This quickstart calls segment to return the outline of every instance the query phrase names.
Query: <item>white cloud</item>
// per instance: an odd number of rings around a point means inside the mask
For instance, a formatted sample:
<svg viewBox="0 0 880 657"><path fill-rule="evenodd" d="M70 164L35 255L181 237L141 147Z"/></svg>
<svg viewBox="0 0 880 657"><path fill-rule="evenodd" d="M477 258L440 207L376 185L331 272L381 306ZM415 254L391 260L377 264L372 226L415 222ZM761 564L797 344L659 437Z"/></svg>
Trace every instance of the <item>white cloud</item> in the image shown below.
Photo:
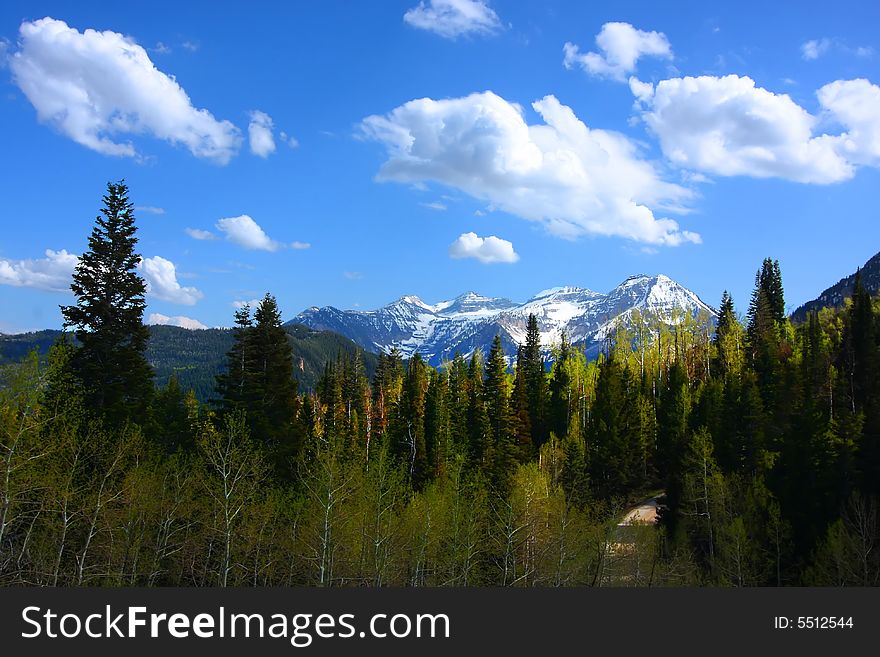
<svg viewBox="0 0 880 657"><path fill-rule="evenodd" d="M41 259L10 260L0 258L0 284L18 287L27 287L56 292L62 292L69 291L73 273L78 263L79 257L64 250L56 251L47 248L45 252L46 257Z"/></svg>
<svg viewBox="0 0 880 657"><path fill-rule="evenodd" d="M251 153L260 157L266 158L276 150L276 147L273 135L273 121L269 115L261 111L255 110L250 113L251 120L248 127L249 143Z"/></svg>
<svg viewBox="0 0 880 657"><path fill-rule="evenodd" d="M836 81L822 87L817 94L823 113L815 117L785 94L777 94L756 86L751 78L729 75L722 77L707 76L678 78L661 81L650 98L645 98L644 121L659 138L661 147L667 158L678 166L724 176L776 177L803 183L828 184L852 178L857 165L880 166L880 88L866 80ZM837 123L845 129L840 135L820 132L822 124Z"/></svg>
<svg viewBox="0 0 880 657"><path fill-rule="evenodd" d="M205 295L195 287L184 287L178 282L174 263L160 256L142 259L138 267L146 281L147 287L147 294L168 302L183 305L193 305Z"/></svg>
<svg viewBox="0 0 880 657"><path fill-rule="evenodd" d="M820 105L838 122L847 130L832 141L838 153L853 165L880 166L880 87L865 79L846 80L838 80L825 85L816 92Z"/></svg>
<svg viewBox="0 0 880 657"><path fill-rule="evenodd" d="M291 248L295 250L305 250L311 248L311 244L307 242L295 241L290 244Z"/></svg>
<svg viewBox="0 0 880 657"><path fill-rule="evenodd" d="M187 227L185 229L185 233L192 238L198 240L214 240L217 238L215 234L211 232L206 230L198 229Z"/></svg>
<svg viewBox="0 0 880 657"><path fill-rule="evenodd" d="M260 303L262 299L256 298L248 300L234 300L232 303L233 308L240 309L247 305L252 309L256 308Z"/></svg>
<svg viewBox="0 0 880 657"><path fill-rule="evenodd" d="M152 206L137 206L133 209L137 212L148 214L160 215L164 215L166 212L164 208Z"/></svg>
<svg viewBox="0 0 880 657"><path fill-rule="evenodd" d="M215 227L226 234L227 239L246 249L251 250L278 251L284 245L270 238L260 226L249 215L243 215L236 217L219 219Z"/></svg>
<svg viewBox="0 0 880 657"><path fill-rule="evenodd" d="M419 205L426 208L431 209L438 211L444 211L448 209L446 205L442 203L438 202L421 202Z"/></svg>
<svg viewBox="0 0 880 657"><path fill-rule="evenodd" d="M449 247L449 256L455 259L474 258L485 264L500 263L514 263L519 260L519 256L515 251L512 242L493 236L482 238L472 231L459 236Z"/></svg>
<svg viewBox="0 0 880 657"><path fill-rule="evenodd" d="M647 82L643 82L631 75L628 82L631 91L639 103L649 102L653 95L654 91L654 87L652 83Z"/></svg>
<svg viewBox="0 0 880 657"><path fill-rule="evenodd" d="M33 22L23 22L19 28L20 48L9 59L15 82L37 111L38 117L78 143L103 154L117 156L138 156L135 146L129 141L118 141L119 137L148 133L159 139L183 145L194 155L225 165L237 151L241 140L238 129L228 121L217 121L208 110L195 108L186 93L176 80L157 69L144 49L128 37L112 31L100 32L88 29L81 33L64 22L47 17Z"/></svg>
<svg viewBox="0 0 880 657"><path fill-rule="evenodd" d="M818 40L810 40L804 43L800 47L802 58L807 61L819 59L818 58L826 52L827 52L831 45L831 40L827 38L823 38Z"/></svg>
<svg viewBox="0 0 880 657"><path fill-rule="evenodd" d="M601 53L591 52L581 54L578 46L569 42L564 44L564 66L569 69L576 65L591 75L624 81L627 75L635 71L638 60L645 55L668 59L672 58L671 46L665 34L654 31L648 32L634 28L631 24L622 22L610 22L604 24L600 32L596 37L596 43Z"/></svg>
<svg viewBox="0 0 880 657"><path fill-rule="evenodd" d="M694 195L691 191L662 179L653 165L642 159L636 145L620 133L590 128L552 95L531 104L544 122L528 126L519 107L488 91L457 99L435 100L428 98L410 101L384 116L369 116L360 124L363 134L384 144L389 154L376 179L410 184L431 179L489 203L492 209L500 209L528 220L540 222L553 234L570 238L585 234L618 236L653 244L677 245L685 241L699 242L699 235L681 230L672 219L655 217L653 209L680 207Z"/></svg>
<svg viewBox="0 0 880 657"><path fill-rule="evenodd" d="M288 144L292 148L298 148L299 144L298 140L293 136L283 131L280 132L280 137L283 142Z"/></svg>
<svg viewBox="0 0 880 657"><path fill-rule="evenodd" d="M195 319L183 316L169 316L158 313L150 313L147 323L153 325L161 325L174 326L182 328L194 330L199 329L207 329L208 327Z"/></svg>
<svg viewBox="0 0 880 657"><path fill-rule="evenodd" d="M502 29L501 21L496 13L485 0L421 0L418 6L410 9L404 14L404 21L413 27L431 31L443 37L453 39L459 36L471 34L490 35Z"/></svg>

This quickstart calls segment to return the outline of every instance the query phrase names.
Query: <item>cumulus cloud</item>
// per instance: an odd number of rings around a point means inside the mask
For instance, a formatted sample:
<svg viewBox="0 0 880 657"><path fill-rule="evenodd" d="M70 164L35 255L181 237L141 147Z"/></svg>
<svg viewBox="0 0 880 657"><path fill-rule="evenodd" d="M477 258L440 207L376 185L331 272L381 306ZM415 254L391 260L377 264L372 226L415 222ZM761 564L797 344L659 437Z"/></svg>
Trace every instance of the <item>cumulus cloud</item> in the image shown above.
<svg viewBox="0 0 880 657"><path fill-rule="evenodd" d="M46 258L38 259L12 260L0 258L0 284L18 287L27 287L54 292L69 292L73 275L79 262L79 256L63 250L57 251L46 249ZM179 284L174 263L158 255L151 258L142 259L138 266L139 271L146 281L148 295L168 302L186 305L193 305L204 296L202 292L193 287L184 287Z"/></svg>
<svg viewBox="0 0 880 657"><path fill-rule="evenodd" d="M213 233L206 230L198 229L187 227L185 229L185 233L192 238L198 240L206 241L207 240L214 240L218 237Z"/></svg>
<svg viewBox="0 0 880 657"><path fill-rule="evenodd" d="M818 40L810 40L804 43L800 47L802 58L807 61L819 59L818 58L826 52L827 52L831 45L831 40L827 38L823 38Z"/></svg>
<svg viewBox="0 0 880 657"><path fill-rule="evenodd" d="M181 286L177 279L176 268L173 262L160 256L142 259L138 267L146 282L147 288L147 294L164 301L182 305L193 305L205 295L195 287L187 287Z"/></svg>
<svg viewBox="0 0 880 657"><path fill-rule="evenodd" d="M880 87L865 79L835 81L821 87L817 92L819 103L829 115L846 129L833 142L839 154L854 165L880 166Z"/></svg>
<svg viewBox="0 0 880 657"><path fill-rule="evenodd" d="M729 75L722 77L707 76L678 78L660 81L651 96L643 96L644 109L642 118L659 139L664 155L677 166L725 176L776 177L803 183L828 184L852 178L858 165L877 166L880 152L880 88L866 80L835 81L819 89L816 95L823 112L815 117L785 94L777 94L756 86L752 78ZM830 123L839 124L844 131L839 134L822 133L819 128Z"/></svg>
<svg viewBox="0 0 880 657"><path fill-rule="evenodd" d="M18 287L27 287L56 292L69 291L72 275L78 263L79 257L64 250L56 251L47 248L45 252L46 258L36 259L12 260L0 258L0 284Z"/></svg>
<svg viewBox="0 0 880 657"><path fill-rule="evenodd" d="M277 251L285 246L270 238L255 220L246 214L236 217L219 219L215 227L226 235L227 239L249 250Z"/></svg>
<svg viewBox="0 0 880 657"><path fill-rule="evenodd" d="M413 27L434 32L442 37L453 39L463 35L490 35L502 29L501 21L495 11L483 0L421 0L419 5L408 10L404 15L404 21Z"/></svg>
<svg viewBox="0 0 880 657"><path fill-rule="evenodd" d="M474 258L485 264L500 263L513 263L519 261L519 256L515 251L512 242L493 236L482 238L472 231L459 236L449 247L449 256L455 259Z"/></svg>
<svg viewBox="0 0 880 657"><path fill-rule="evenodd" d="M636 145L620 133L589 128L568 108L551 95L531 104L544 121L535 125L526 124L521 108L489 91L455 99L435 100L428 98L410 101L384 116L369 116L360 123L363 134L384 144L389 155L376 178L381 181L395 181L409 184L432 180L454 188L521 218L542 223L552 234L570 238L585 234L616 236L653 244L676 245L686 241L699 242L697 234L681 230L674 220L656 217L652 209L679 208L694 195L684 187L662 180L654 166L642 158Z"/></svg>
<svg viewBox="0 0 880 657"><path fill-rule="evenodd" d="M595 40L600 53L592 52L581 54L578 46L569 42L564 43L564 66L569 69L577 65L591 75L624 81L627 75L635 71L638 60L646 55L666 59L673 58L671 46L665 34L654 31L648 32L634 28L631 24L623 22L610 22L604 24Z"/></svg>
<svg viewBox="0 0 880 657"><path fill-rule="evenodd" d="M159 313L150 313L147 323L153 325L161 325L174 326L187 329L195 330L207 329L208 327L199 321L195 319L183 316L169 316Z"/></svg>
<svg viewBox="0 0 880 657"><path fill-rule="evenodd" d="M255 110L250 113L250 122L248 128L249 144L251 153L265 159L276 150L276 147L273 134L273 121L269 115L261 111Z"/></svg>
<svg viewBox="0 0 880 657"><path fill-rule="evenodd" d="M146 134L188 148L193 155L224 164L238 151L241 139L238 129L228 121L218 121L207 109L197 109L177 81L156 68L145 49L128 37L112 31L101 32L89 29L81 33L62 21L47 17L33 22L22 22L19 31L19 49L11 55L10 64L14 81L35 108L39 119L80 144L103 154L117 156L138 156L137 151L131 141L121 141L119 137Z"/></svg>

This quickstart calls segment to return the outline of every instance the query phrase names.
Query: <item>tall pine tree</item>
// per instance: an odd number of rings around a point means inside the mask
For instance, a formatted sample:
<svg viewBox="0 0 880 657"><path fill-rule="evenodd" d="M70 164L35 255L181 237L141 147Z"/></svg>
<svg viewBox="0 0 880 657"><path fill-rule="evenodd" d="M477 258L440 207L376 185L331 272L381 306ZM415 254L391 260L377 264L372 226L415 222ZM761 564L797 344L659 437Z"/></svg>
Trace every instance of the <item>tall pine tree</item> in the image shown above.
<svg viewBox="0 0 880 657"><path fill-rule="evenodd" d="M60 307L66 327L74 327L76 337L81 345L72 361L73 368L84 388L86 407L94 411L112 425L118 425L129 419L141 421L147 410L153 388L152 380L153 372L144 355L150 332L143 323L146 283L137 271L141 258L135 249L137 243L135 219L126 183L108 183L102 208L89 239L89 248L80 258L73 276L71 289L76 297L76 305Z"/></svg>

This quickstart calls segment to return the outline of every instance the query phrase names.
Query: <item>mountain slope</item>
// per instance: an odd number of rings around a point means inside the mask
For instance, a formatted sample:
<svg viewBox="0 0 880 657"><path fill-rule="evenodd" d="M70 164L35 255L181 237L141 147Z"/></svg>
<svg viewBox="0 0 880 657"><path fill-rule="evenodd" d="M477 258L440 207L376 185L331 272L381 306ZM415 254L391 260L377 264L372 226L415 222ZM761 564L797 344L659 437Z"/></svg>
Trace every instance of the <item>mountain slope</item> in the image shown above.
<svg viewBox="0 0 880 657"><path fill-rule="evenodd" d="M214 378L225 366L226 354L233 344L233 335L230 329L191 330L177 327L152 325L146 355L154 370L157 384L163 385L174 373L183 389L193 389L198 399L205 402L214 395ZM340 354L351 354L357 351L362 352L367 375L371 377L376 368L377 358L374 353L366 353L348 338L328 331L317 331L298 324L287 324L284 329L288 332L293 353L294 373L301 391L314 389L326 362L334 359ZM44 355L62 332L54 330L45 330L40 332L0 336L0 365L17 362L35 348Z"/></svg>
<svg viewBox="0 0 880 657"><path fill-rule="evenodd" d="M826 307L839 307L843 305L845 299L851 297L855 279L855 272L822 292L817 298L806 303L793 312L791 317L794 322L803 322L809 312L816 311ZM873 296L880 291L880 252L868 260L861 269L862 284Z"/></svg>
<svg viewBox="0 0 880 657"><path fill-rule="evenodd" d="M593 355L618 321L627 321L635 309L656 316L671 324L677 312L694 314L705 312L714 317L715 311L695 294L664 275L652 276L639 275L630 277L607 294L577 287L561 287L544 290L522 304L503 298L483 297L471 291L451 300L431 305L414 296L405 296L379 309L370 311L345 311L332 307L311 307L292 320L315 329L330 330L346 336L369 351L387 351L396 346L406 357L418 352L432 364L437 365L457 352L467 355L477 348L487 351L495 335L500 334L508 357L515 355L518 344L524 341L529 314L535 314L545 349L560 341L563 330L572 342L583 346Z"/></svg>

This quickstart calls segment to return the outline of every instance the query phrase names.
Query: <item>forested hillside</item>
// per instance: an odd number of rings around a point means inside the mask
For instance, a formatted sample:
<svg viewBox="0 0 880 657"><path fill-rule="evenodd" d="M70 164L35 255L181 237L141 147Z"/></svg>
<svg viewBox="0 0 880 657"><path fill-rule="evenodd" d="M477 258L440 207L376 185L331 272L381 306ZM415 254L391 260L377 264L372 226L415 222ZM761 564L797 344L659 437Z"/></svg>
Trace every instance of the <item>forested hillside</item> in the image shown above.
<svg viewBox="0 0 880 657"><path fill-rule="evenodd" d="M846 299L851 298L853 293L856 273L853 273L822 292L817 298L802 305L791 314L794 322L804 322L809 312L816 311L829 307L841 307ZM858 271L863 286L872 295L880 292L880 252L871 258Z"/></svg>
<svg viewBox="0 0 880 657"><path fill-rule="evenodd" d="M234 342L232 331L227 329L192 330L169 326L151 325L145 356L154 370L156 384L164 385L173 373L182 389L194 391L196 399L203 402L208 401L214 393L215 378L225 366L225 354ZM294 376L298 382L301 390L313 390L326 362L342 354L347 356L361 349L346 338L328 331L316 331L297 324L288 324L284 327L289 335L294 362ZM35 348L44 360L50 348L61 335L61 331L45 330L38 332L0 336L0 366L21 361ZM370 353L362 353L365 369L370 376L375 371L377 357Z"/></svg>

